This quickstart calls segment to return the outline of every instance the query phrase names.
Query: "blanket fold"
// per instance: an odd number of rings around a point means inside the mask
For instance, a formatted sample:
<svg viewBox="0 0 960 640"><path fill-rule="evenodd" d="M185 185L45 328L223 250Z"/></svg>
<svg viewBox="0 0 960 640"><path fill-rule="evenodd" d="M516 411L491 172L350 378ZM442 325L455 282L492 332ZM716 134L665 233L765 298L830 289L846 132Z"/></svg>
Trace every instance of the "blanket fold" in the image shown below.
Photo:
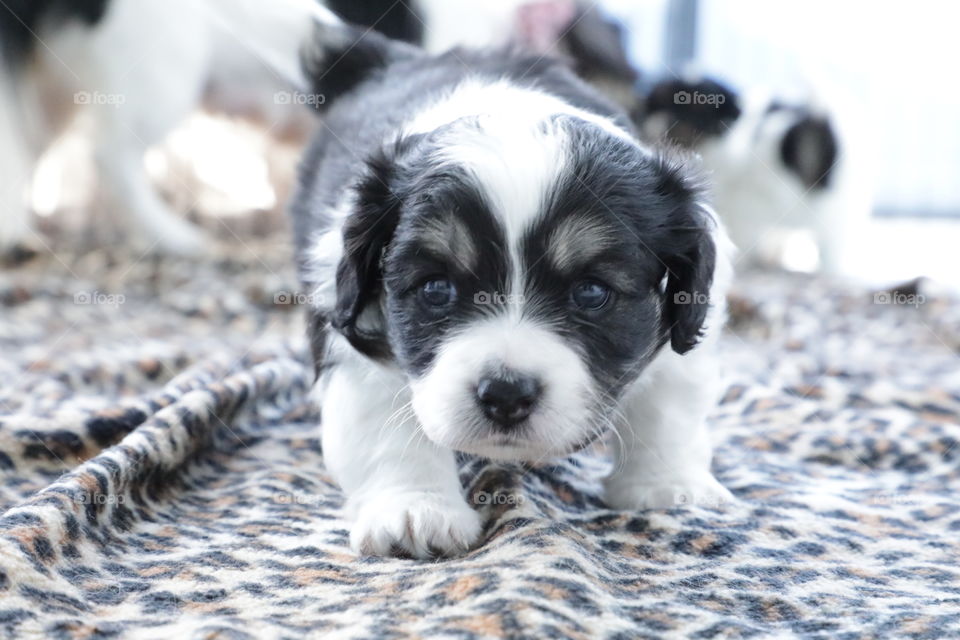
<svg viewBox="0 0 960 640"><path fill-rule="evenodd" d="M485 520L484 543L465 557L433 563L352 556L342 494L324 470L319 413L308 401L313 375L306 353L301 313L291 305L265 303L272 289L294 291L292 274L279 251L274 260L248 264L138 264L123 266L124 296L108 306L77 302L77 291L50 288L55 262L0 277L0 464L3 510L0 520L0 635L54 638L534 637L567 638L757 637L761 636L938 638L960 636L960 498L957 491L960 430L960 301L939 296L910 307L879 302L868 291L802 278L757 275L742 279L732 300L731 330L722 340L729 385L711 420L716 447L715 472L738 500L720 509L691 506L664 511L618 512L605 507L600 483L611 467L602 444L562 460L533 465L498 464L464 455L459 458L464 494ZM85 287L117 280L108 268L83 274ZM164 288L147 287L162 268Z"/></svg>

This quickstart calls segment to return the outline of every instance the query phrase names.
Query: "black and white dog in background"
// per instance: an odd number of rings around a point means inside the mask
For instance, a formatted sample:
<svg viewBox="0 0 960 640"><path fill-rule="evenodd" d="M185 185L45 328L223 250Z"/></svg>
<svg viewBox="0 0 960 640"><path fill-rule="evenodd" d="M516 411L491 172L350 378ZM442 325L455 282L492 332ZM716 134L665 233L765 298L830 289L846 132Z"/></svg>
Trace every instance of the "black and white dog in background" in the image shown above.
<svg viewBox="0 0 960 640"><path fill-rule="evenodd" d="M226 24L219 16L232 10L229 0L7 0L0 7L0 171L0 255L17 252L17 247L36 247L32 219L23 195L38 158L82 110L91 115L98 177L114 216L111 222L126 231L129 242L141 249L179 255L202 253L208 245L200 231L171 209L154 188L144 168L144 154L151 145L158 144L197 107L262 123L279 139L306 139L316 120L307 108L295 100L278 100L276 96L291 89L290 77L296 70L253 55L244 41L249 30L263 31L270 23L258 24L258 13L250 13L248 24ZM422 25L405 4L387 0L326 0L333 10L356 14L357 19L366 19L394 38L421 40ZM293 25L278 25L272 39L282 39ZM269 12L268 1L258 11Z"/></svg>
<svg viewBox="0 0 960 640"><path fill-rule="evenodd" d="M731 497L710 473L711 447L706 421L718 394L716 342L725 317L724 295L731 277L730 246L691 169L637 140L628 117L556 61L534 56L460 49L438 57L314 12L315 26L288 33L274 59L304 60L309 90L324 95L323 122L302 164L300 189L291 206L303 284L312 294L310 333L318 377L315 393L323 414L322 438L326 467L348 495L352 547L362 554L455 555L478 543L483 523L464 497L454 456L457 450L496 459L538 461L571 454L612 430L617 434L615 470L605 483L610 506L627 509L721 502Z"/></svg>
<svg viewBox="0 0 960 640"><path fill-rule="evenodd" d="M751 92L744 94L710 78L668 79L654 85L633 117L645 141L664 141L699 153L712 184L711 198L740 253L739 260L744 266L777 266L785 251L785 233L794 230L811 231L817 246L820 272L839 276L850 271L858 235L864 231L872 207L869 162L862 151L864 141L856 139L855 128L841 117L834 100L828 110L809 100L788 103Z"/></svg>

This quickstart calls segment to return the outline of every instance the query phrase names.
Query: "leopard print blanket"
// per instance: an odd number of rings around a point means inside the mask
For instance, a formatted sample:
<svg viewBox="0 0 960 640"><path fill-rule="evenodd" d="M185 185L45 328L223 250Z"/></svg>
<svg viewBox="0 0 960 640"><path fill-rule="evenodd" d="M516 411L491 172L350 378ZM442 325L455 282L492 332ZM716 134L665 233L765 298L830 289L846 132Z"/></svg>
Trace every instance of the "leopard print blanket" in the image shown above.
<svg viewBox="0 0 960 640"><path fill-rule="evenodd" d="M343 496L324 469L317 415L306 399L312 379L287 249L246 244L221 248L205 263L88 256L38 258L26 266L0 273L0 456L3 510L0 526L0 631L9 638L284 638L313 637L720 638L796 636L815 638L960 638L960 448L960 301L946 297L899 292L880 294L799 277L751 275L732 296L732 322L723 344L729 386L711 421L716 443L715 473L738 499L723 508L688 507L646 512L613 512L601 500L600 481L611 465L601 447L530 468L463 457L460 480L486 523L483 544L463 558L434 562L353 557L342 512Z"/></svg>

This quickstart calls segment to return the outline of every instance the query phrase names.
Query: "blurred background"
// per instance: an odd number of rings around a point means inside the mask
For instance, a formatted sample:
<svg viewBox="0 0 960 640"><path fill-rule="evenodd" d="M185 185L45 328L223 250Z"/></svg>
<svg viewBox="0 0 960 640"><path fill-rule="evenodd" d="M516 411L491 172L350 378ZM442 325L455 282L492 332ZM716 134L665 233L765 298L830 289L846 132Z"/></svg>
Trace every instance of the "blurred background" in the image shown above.
<svg viewBox="0 0 960 640"><path fill-rule="evenodd" d="M458 44L483 45L519 44L541 54L566 56L583 76L627 108L648 142L683 147L701 156L713 186L716 205L741 251L739 269L781 269L855 279L873 286L889 285L923 276L953 286L960 285L956 253L960 236L960 86L949 80L960 46L951 33L960 10L951 3L923 0L912 3L814 0L771 3L756 0L412 0L327 3L348 18L438 51ZM222 241L284 236L283 206L294 181L296 160L309 135L309 127L277 136L276 122L250 116L248 105L230 105L230 90L217 106L202 100L143 153L143 164L151 184L171 209ZM23 236L28 255L68 243L99 250L114 243L102 241L102 180L98 180L96 111L76 108L76 116L39 148L23 198L37 230ZM37 36L56 54L58 23L38 21ZM131 60L162 53L164 42L152 42L150 51L112 51ZM17 2L1 18L8 40ZM264 87L264 99L283 102L275 87ZM65 93L83 107L83 94L96 86ZM262 68L263 62L248 54L244 64ZM128 99L118 110L134 108Z"/></svg>
<svg viewBox="0 0 960 640"><path fill-rule="evenodd" d="M822 100L827 112L844 119L855 148L847 150L860 156L873 195L869 223L843 250L859 254L847 273L874 283L926 276L960 285L960 264L956 250L960 233L960 86L949 80L951 61L960 58L960 41L951 33L960 15L957 5L934 0L869 2L858 0L837 3L826 0L767 2L760 0L666 0L658 1L608 0L603 6L625 25L631 59L655 77L667 77L693 69L717 78L744 92L760 89L789 100ZM811 266L797 259L797 268Z"/></svg>

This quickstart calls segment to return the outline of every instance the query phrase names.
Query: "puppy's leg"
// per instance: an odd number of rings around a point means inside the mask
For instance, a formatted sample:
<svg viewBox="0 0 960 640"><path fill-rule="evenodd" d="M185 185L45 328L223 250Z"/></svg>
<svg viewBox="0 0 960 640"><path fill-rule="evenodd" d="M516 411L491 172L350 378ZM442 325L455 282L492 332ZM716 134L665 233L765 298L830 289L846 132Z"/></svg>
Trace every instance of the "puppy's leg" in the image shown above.
<svg viewBox="0 0 960 640"><path fill-rule="evenodd" d="M212 60L208 34L194 4L178 0L167 3L116 3L77 54L83 56L85 73L97 127L96 157L102 185L121 211L133 224L134 241L144 249L179 255L198 255L207 244L201 231L173 212L154 190L144 169L144 155L149 146L162 141L170 131L195 109L200 99Z"/></svg>
<svg viewBox="0 0 960 640"><path fill-rule="evenodd" d="M361 360L358 356L348 353L316 387L322 413L322 442L326 465L347 495L347 509L354 521L350 538L352 549L362 555L408 555L418 558L461 555L476 542L481 532L480 516L464 500L453 453L432 443L421 433L409 404L410 396L406 381L401 374Z"/></svg>
<svg viewBox="0 0 960 640"><path fill-rule="evenodd" d="M712 475L710 469L712 449L705 419L716 403L718 375L717 358L712 344L707 342L682 357L671 351L664 351L628 393L622 406L626 422L620 428L621 439L617 439L615 446L615 470L605 482L607 503L621 509L664 508L686 504L717 504L734 498Z"/></svg>
<svg viewBox="0 0 960 640"><path fill-rule="evenodd" d="M140 250L175 255L199 255L206 244L202 232L184 219L174 213L156 192L151 184L143 166L143 158L147 147L131 136L114 136L104 139L97 152L97 161L104 188L108 190L111 200L133 224L131 229L132 241Z"/></svg>

